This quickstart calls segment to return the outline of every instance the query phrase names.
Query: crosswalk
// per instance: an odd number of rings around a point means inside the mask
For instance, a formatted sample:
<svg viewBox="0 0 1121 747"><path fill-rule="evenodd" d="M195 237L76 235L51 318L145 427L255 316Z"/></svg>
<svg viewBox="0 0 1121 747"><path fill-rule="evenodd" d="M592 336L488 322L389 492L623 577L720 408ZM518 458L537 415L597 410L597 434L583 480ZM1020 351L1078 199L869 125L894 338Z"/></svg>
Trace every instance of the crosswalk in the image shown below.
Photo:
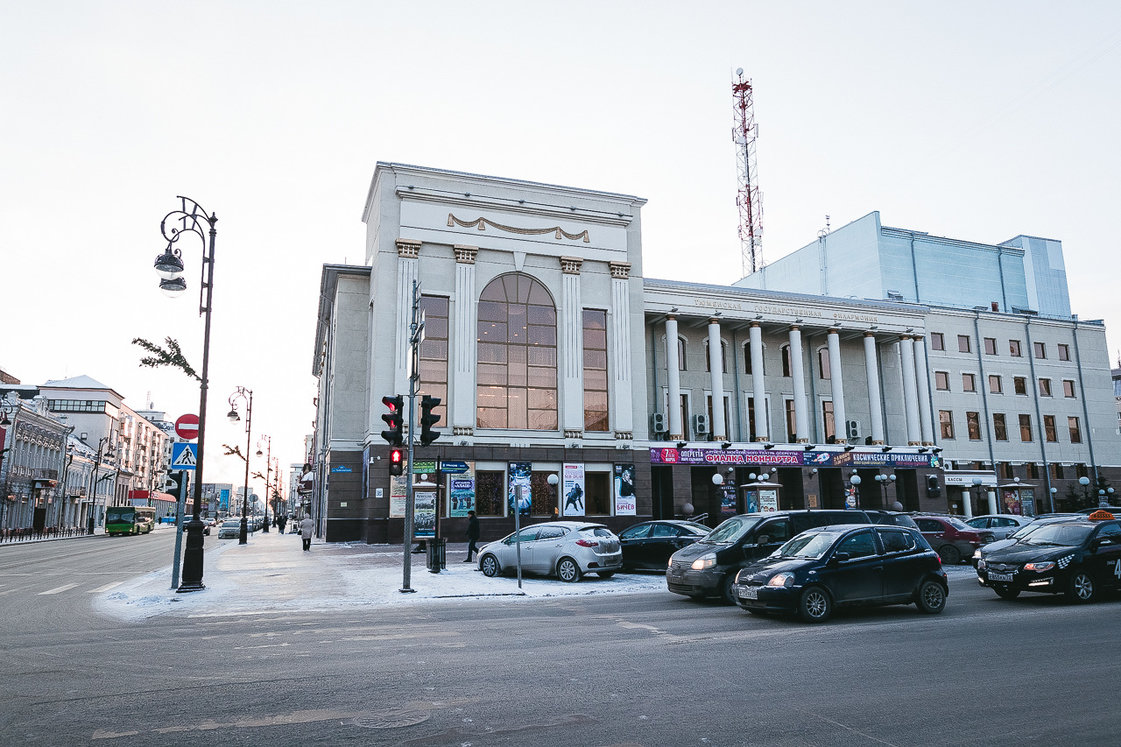
<svg viewBox="0 0 1121 747"><path fill-rule="evenodd" d="M77 590L77 593L95 594L107 592L123 584L125 581L116 581L93 587L92 583L72 582L39 591L41 584L30 584L18 585L0 584L0 597L23 592L24 595L49 596L56 596Z"/></svg>

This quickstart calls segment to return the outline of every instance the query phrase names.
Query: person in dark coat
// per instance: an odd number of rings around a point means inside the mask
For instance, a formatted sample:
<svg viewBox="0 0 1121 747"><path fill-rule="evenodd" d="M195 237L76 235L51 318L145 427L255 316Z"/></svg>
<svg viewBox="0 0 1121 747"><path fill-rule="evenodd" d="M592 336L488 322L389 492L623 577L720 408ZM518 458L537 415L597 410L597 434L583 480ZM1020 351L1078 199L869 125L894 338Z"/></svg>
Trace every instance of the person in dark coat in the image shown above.
<svg viewBox="0 0 1121 747"><path fill-rule="evenodd" d="M466 535L468 540L468 557L462 562L472 562L473 555L477 553L476 543L480 536L480 528L476 513L473 509L468 512L468 522Z"/></svg>

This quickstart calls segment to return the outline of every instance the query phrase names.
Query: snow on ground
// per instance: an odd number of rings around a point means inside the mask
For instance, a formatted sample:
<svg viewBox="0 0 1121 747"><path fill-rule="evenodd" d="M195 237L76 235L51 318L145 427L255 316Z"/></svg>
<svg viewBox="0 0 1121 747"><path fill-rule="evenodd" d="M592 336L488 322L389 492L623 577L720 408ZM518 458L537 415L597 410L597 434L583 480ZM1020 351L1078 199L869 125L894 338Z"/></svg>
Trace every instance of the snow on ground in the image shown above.
<svg viewBox="0 0 1121 747"><path fill-rule="evenodd" d="M466 543L452 543L447 546L446 569L437 574L427 571L424 554L409 554L411 593L402 593L405 556L402 546L313 542L311 552L304 552L297 534L254 533L244 547L235 540L221 540L206 550L204 558L204 591L180 594L171 589L171 567L138 577L96 597L95 608L103 614L133 622L164 614L204 617L288 611L305 611L451 603L483 599L526 601L547 598L610 594L660 593L670 599L679 599L667 590L663 573L620 573L607 580L590 574L576 583L565 583L553 577L524 576L520 590L516 577L486 578L473 563L464 563ZM951 578L969 578L974 570L966 564L946 569Z"/></svg>

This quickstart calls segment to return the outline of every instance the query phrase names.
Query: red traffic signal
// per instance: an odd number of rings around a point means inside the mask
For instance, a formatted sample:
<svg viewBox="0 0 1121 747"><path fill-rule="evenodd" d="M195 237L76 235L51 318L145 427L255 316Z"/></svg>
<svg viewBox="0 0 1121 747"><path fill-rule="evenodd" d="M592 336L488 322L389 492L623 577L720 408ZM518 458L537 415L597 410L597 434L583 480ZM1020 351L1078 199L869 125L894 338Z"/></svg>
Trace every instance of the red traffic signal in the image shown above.
<svg viewBox="0 0 1121 747"><path fill-rule="evenodd" d="M402 416L403 406L403 398L400 394L392 396L383 396L382 401L388 409L387 413L382 414L382 418L389 426L389 430L381 431L381 436L391 445L398 446L403 443L403 434L402 430L403 422Z"/></svg>
<svg viewBox="0 0 1121 747"><path fill-rule="evenodd" d="M404 457L402 449L392 449L389 458L389 473L393 476L399 476L403 474L404 466Z"/></svg>

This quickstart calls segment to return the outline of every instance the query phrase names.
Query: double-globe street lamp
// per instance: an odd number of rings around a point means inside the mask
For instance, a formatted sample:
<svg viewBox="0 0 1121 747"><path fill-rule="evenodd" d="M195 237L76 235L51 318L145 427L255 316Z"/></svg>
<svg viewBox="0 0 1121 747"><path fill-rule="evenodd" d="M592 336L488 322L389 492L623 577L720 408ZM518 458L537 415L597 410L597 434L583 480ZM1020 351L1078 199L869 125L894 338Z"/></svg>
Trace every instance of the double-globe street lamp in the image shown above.
<svg viewBox="0 0 1121 747"><path fill-rule="evenodd" d="M182 577L178 592L203 590L203 523L200 518L204 466L209 357L217 214L208 214L195 200L177 195L181 207L166 214L160 225L162 236L168 243L164 253L156 259L155 268L161 277L160 289L168 295L178 295L188 288L182 276L184 266L177 242L184 232L195 233L202 242L203 252L200 270L200 316L204 317L203 353L200 380L200 398L192 516L187 525L187 537Z"/></svg>
<svg viewBox="0 0 1121 747"><path fill-rule="evenodd" d="M100 481L98 475L103 457L108 460L114 457L111 434L99 439L94 468L90 477L90 510L87 525L87 532L92 535L94 531L98 504L97 499L97 485Z"/></svg>
<svg viewBox="0 0 1121 747"><path fill-rule="evenodd" d="M246 450L244 455L245 467L245 472L243 490L243 496L242 517L239 534L239 544L247 544L248 530L247 510L248 512L249 458L251 439L251 431L253 391L239 385L229 399L231 409L227 416L230 422L237 422L241 420L240 416L237 410L237 403L239 399L246 403Z"/></svg>
<svg viewBox="0 0 1121 747"><path fill-rule="evenodd" d="M260 457L265 455L260 446L262 440L266 441L267 445L266 467L265 486L264 515L262 533L268 533L269 529L268 506L271 470L272 466L271 455L271 437L266 434L262 434L258 440L258 447L255 454Z"/></svg>

